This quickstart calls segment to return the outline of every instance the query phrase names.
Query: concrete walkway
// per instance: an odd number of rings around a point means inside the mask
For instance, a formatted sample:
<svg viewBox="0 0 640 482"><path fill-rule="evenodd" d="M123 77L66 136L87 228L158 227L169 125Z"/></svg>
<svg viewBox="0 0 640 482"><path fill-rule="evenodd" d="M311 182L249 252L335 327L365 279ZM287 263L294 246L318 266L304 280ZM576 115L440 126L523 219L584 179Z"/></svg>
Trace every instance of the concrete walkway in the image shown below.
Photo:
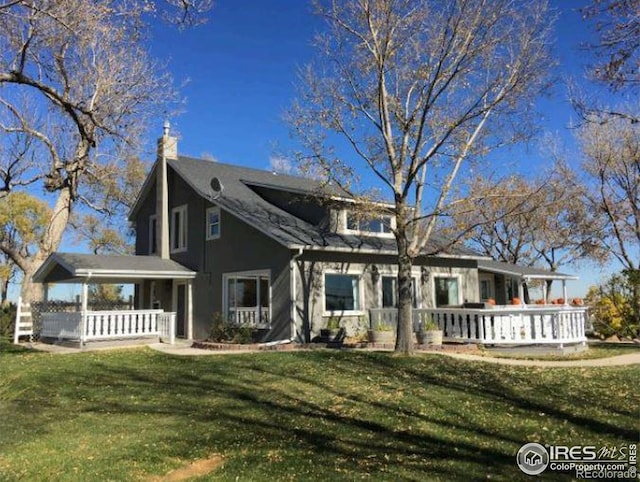
<svg viewBox="0 0 640 482"><path fill-rule="evenodd" d="M640 349L636 352L612 357L580 360L553 361L539 360L527 360L511 358L505 358L475 355L471 354L447 352L422 352L425 354L438 354L468 361L476 361L508 365L546 367L600 367L630 365L640 364ZM150 348L167 354L183 356L221 355L241 353L251 353L251 350L211 350L192 348L186 345L171 345L160 343L149 345Z"/></svg>
<svg viewBox="0 0 640 482"><path fill-rule="evenodd" d="M602 367L630 365L640 365L640 349L631 353L612 357L580 360L560 360L556 361L540 360L532 360L483 356L465 353L443 352L422 352L422 354L436 354L469 361L492 363L506 365L540 367L561 368ZM256 353L251 349L217 350L212 350L192 348L189 343L179 343L173 345L162 343L156 343L144 345L156 351L171 355L184 356L205 356L226 355L246 353ZM68 354L89 351L130 348L139 348L141 345L125 347L121 346L104 347L79 350L81 349L39 343L31 344L21 344L21 346L51 353Z"/></svg>
<svg viewBox="0 0 640 482"><path fill-rule="evenodd" d="M459 353L441 353L443 355L468 361L476 361L507 365L542 367L560 367L569 368L592 367L604 367L640 364L640 349L636 352L612 357L577 360L531 360L512 358L507 358L483 356Z"/></svg>

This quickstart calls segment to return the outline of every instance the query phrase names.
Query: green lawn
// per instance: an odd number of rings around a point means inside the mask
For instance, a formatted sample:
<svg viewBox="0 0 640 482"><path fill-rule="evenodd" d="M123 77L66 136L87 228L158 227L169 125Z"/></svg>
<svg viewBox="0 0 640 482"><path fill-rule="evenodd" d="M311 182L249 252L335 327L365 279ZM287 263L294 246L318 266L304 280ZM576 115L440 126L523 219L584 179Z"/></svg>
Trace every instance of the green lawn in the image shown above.
<svg viewBox="0 0 640 482"><path fill-rule="evenodd" d="M639 366L595 369L538 369L465 362L434 354L401 359L385 353L344 352L327 350L181 358L142 349L58 355L22 351L0 345L0 480L69 481L139 480L165 473L197 459L221 453L225 464L201 480L460 480L530 480L515 466L515 455L521 444L531 441L554 444L621 444L637 441L639 426ZM547 474L547 481L558 477Z"/></svg>

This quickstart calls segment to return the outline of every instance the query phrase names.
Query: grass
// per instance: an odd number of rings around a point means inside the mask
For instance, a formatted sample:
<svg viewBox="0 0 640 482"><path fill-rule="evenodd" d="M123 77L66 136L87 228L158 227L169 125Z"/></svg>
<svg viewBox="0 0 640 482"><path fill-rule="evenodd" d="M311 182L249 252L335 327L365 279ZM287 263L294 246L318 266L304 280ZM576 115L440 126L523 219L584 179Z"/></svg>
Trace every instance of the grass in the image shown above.
<svg viewBox="0 0 640 482"><path fill-rule="evenodd" d="M515 465L515 454L523 443L618 445L637 441L639 422L638 366L582 369L541 369L466 362L433 354L408 358L379 353L327 351L267 353L186 358L169 356L146 349L56 355L24 351L2 344L0 354L0 480L56 481L144 480L214 454L223 455L224 465L198 480L480 480L529 480ZM546 473L540 479L557 480L557 474Z"/></svg>
<svg viewBox="0 0 640 482"><path fill-rule="evenodd" d="M529 360L558 361L571 360L581 360L605 358L634 353L640 349L639 345L623 345L619 346L603 345L590 345L587 351L572 353L564 355L548 354L533 354L529 352L517 353L513 352L509 353L501 353L500 350L488 350L480 351L477 353L486 356L500 358L507 358Z"/></svg>

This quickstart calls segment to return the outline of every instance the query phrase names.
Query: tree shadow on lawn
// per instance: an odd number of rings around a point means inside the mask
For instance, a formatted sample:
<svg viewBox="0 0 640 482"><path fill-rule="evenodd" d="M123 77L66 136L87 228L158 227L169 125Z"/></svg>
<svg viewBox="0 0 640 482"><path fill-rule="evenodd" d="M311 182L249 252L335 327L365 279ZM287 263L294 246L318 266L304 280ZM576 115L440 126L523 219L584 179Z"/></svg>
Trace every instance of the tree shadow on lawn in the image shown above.
<svg viewBox="0 0 640 482"><path fill-rule="evenodd" d="M248 447L259 452L276 449L284 450L291 461L300 450L310 452L317 465L332 470L337 466L352 474L393 470L394 463L402 466L401 472L394 471L393 479L400 480L406 476L401 473L413 473L409 480L421 473L460 478L465 474L469 467L506 466L514 467L513 455L489 445L459 439L453 447L449 439L439 434L399 427L387 421L396 416L397 406L381 403L376 405L376 419L366 412L369 401L353 394L353 401L363 404L358 415L337 412L322 401L303 400L300 393L292 394L291 383L313 383L317 390L330 393L333 387L318 380L300 381L294 379L289 372L267 369L268 363L257 365L248 359L234 364L235 374L217 370L215 364L207 365L204 378L192 372L187 364L172 365L170 374L154 375L142 367L138 368L103 365L97 367L105 384L114 388L112 394L95 403L86 403L83 411L116 414L140 414L173 418L176 428L170 435L162 434L163 445L181 449L185 458L192 457L194 445L208 452L229 452L241 447ZM132 401L123 392L136 396L156 391L163 392L161 397ZM278 378L283 381L282 388L273 383ZM269 375L268 383L262 384L265 374ZM472 428L453 426L457 429L468 430ZM464 461L466 466L459 466L458 461Z"/></svg>
<svg viewBox="0 0 640 482"><path fill-rule="evenodd" d="M335 470L344 471L349 479L372 473L391 474L394 480L416 480L422 474L447 479L468 477L469 471L475 476L486 473L520 475L514 462L515 452L524 441L515 437L513 427L487 429L467 415L464 408L430 395L431 388L459 394L461 398L476 397L483 403L510 406L526 411L542 411L558 421L567 420L583 428L629 439L634 431L569 413L553 406L558 397L536 398L520 393L514 384L513 373L437 357L405 359L376 354L329 354L322 352L299 354L239 355L227 358L207 357L195 360L161 355L131 357L131 361L96 357L84 371L69 372L59 368L41 379L48 384L48 396L73 400L74 412L60 411L58 422L86 413L144 416L139 422L145 426L159 423L172 428L152 434L162 451L157 456L192 459L195 453L222 453L231 456L228 466L233 467L233 454L246 447L267 472L272 463L261 455L272 450L284 451L283 463L297 464L301 458L310 458L319 474L327 476ZM414 398L426 400L447 417L432 411L422 412L410 404ZM399 403L388 396L404 385L414 387L406 400L398 394ZM536 374L518 370L516 380L533 383ZM376 397L375 388L384 384L386 398ZM422 421L422 426L401 426L405 420ZM349 401L349 407L339 407L335 399ZM47 420L41 419L42 429L46 430ZM331 374L322 378L323 367Z"/></svg>
<svg viewBox="0 0 640 482"><path fill-rule="evenodd" d="M576 414L575 411L562 410L558 406L560 400L573 409L588 404L593 411L613 412L637 422L638 412L606 404L603 398L586 398L590 394L582 389L581 384L567 384L570 377L580 378L580 369L549 369L522 367L504 367L486 363L473 363L434 356L428 358L429 369L416 370L415 358L404 358L383 356L378 361L391 369L402 370L415 380L429 386L437 386L467 394L472 394L509 405L523 411L542 413L555 418L557 422L567 421L575 425L586 428L595 433L605 434L627 441L636 440L638 427L621 427L608 422ZM355 364L360 363L363 369L371 364L362 364L362 358L355 360ZM638 407L638 403L628 405Z"/></svg>

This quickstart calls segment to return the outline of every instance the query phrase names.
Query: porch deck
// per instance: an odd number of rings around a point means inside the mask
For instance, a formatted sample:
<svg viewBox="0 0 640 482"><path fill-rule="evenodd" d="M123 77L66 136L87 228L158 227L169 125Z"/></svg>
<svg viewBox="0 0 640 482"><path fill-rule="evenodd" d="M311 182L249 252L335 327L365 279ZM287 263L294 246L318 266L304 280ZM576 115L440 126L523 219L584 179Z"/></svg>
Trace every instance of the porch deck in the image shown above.
<svg viewBox="0 0 640 482"><path fill-rule="evenodd" d="M434 321L443 332L443 340L501 346L514 345L552 345L561 347L566 344L586 343L585 328L587 317L587 308L570 306L497 306L488 309L444 308L413 310L413 325L416 332L428 321ZM381 323L394 326L397 322L397 309L371 309L370 314L371 327Z"/></svg>
<svg viewBox="0 0 640 482"><path fill-rule="evenodd" d="M159 310L123 310L119 311L47 312L41 314L41 338L47 338L59 341L76 341L83 345L88 342L99 341L135 339L155 337L170 344L175 342L175 334L176 314Z"/></svg>

